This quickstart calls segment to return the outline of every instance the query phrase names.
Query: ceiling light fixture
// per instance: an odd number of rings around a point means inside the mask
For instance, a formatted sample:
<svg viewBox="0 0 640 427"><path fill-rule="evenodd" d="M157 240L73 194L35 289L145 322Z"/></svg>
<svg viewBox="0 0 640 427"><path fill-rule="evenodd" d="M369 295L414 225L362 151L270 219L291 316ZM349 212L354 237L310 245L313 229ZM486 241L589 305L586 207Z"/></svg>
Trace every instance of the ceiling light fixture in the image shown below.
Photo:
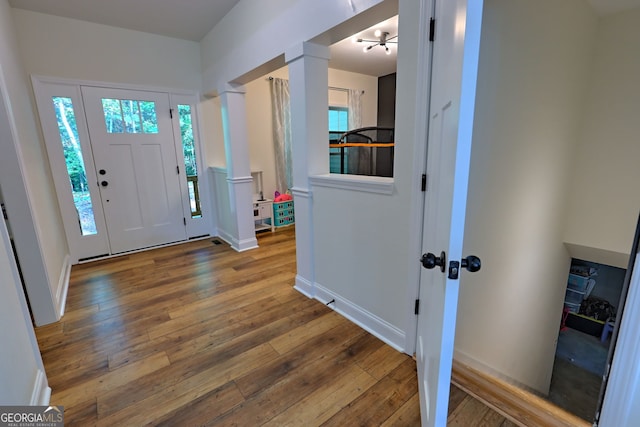
<svg viewBox="0 0 640 427"><path fill-rule="evenodd" d="M374 46L380 46L384 48L387 55L391 55L391 51L389 48L389 44L398 44L397 38L398 36L389 37L389 33L380 30L376 30L374 34L379 39L375 40L371 40L359 38L352 38L352 42L353 41L360 43L373 43L363 48L363 52L367 52L371 50Z"/></svg>

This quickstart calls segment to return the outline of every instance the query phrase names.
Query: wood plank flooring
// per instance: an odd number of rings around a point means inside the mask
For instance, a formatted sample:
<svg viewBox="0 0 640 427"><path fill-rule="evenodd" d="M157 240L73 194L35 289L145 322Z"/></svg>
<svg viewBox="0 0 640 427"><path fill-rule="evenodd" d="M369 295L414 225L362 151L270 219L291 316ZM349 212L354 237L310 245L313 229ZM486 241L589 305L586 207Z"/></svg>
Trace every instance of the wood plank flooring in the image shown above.
<svg viewBox="0 0 640 427"><path fill-rule="evenodd" d="M398 352L317 301L306 298L292 288L295 275L294 228L259 235L259 249L237 254L225 244L216 245L209 239L73 266L65 316L59 323L38 328L36 332L52 392L51 404L64 405L67 426L264 426L418 426L420 422L415 361L411 357ZM452 385L449 426L513 426L511 422Z"/></svg>

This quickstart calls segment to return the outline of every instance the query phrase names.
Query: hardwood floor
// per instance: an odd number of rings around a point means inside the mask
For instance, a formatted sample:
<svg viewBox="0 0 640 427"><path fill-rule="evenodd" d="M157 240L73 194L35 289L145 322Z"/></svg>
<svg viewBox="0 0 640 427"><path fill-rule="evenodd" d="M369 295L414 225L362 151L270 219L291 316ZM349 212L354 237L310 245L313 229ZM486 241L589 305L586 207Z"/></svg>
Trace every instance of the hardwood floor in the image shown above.
<svg viewBox="0 0 640 427"><path fill-rule="evenodd" d="M60 322L36 330L52 394L51 403L64 406L66 426L131 426L154 425L177 426L286 426L416 426L420 424L415 362L315 300L310 300L292 288L295 275L295 254L294 229L259 235L259 249L237 254L225 244L216 245L209 239L73 266L65 316ZM449 426L509 426L516 425L452 385Z"/></svg>

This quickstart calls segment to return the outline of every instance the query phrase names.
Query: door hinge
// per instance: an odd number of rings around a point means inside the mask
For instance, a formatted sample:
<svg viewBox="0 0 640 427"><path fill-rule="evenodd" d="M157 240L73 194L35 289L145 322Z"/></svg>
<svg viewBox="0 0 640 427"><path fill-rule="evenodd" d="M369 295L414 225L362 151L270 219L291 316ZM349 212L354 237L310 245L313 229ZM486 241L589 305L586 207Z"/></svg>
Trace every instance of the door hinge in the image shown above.
<svg viewBox="0 0 640 427"><path fill-rule="evenodd" d="M427 187L427 176L426 174L422 174L421 183L421 191L424 192L426 191Z"/></svg>
<svg viewBox="0 0 640 427"><path fill-rule="evenodd" d="M176 168L177 174L181 173L179 171L179 165L177 165Z"/></svg>
<svg viewBox="0 0 640 427"><path fill-rule="evenodd" d="M186 226L187 225L186 220L185 216L184 218L183 216L183 224Z"/></svg>
<svg viewBox="0 0 640 427"><path fill-rule="evenodd" d="M609 374L610 372L611 365L609 362L606 367L605 371L602 377L602 382L605 383L608 381Z"/></svg>
<svg viewBox="0 0 640 427"><path fill-rule="evenodd" d="M430 18L429 31L429 41L432 42L434 41L435 35L435 20L434 18Z"/></svg>
<svg viewBox="0 0 640 427"><path fill-rule="evenodd" d="M170 109L169 110L171 120L173 117L173 109L172 108Z"/></svg>
<svg viewBox="0 0 640 427"><path fill-rule="evenodd" d="M414 314L417 315L419 314L419 310L420 300L418 299L415 300L414 310Z"/></svg>

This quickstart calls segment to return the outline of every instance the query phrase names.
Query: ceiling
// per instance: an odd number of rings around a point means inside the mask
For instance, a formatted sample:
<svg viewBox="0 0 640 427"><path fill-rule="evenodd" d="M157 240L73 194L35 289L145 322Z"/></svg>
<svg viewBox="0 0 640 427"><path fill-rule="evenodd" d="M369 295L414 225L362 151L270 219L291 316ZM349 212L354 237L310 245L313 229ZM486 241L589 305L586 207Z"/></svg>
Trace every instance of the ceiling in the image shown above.
<svg viewBox="0 0 640 427"><path fill-rule="evenodd" d="M353 36L336 43L330 46L330 51L331 57L329 67L378 77L390 74L396 71L397 53L397 44L388 44L391 53L387 55L384 48L380 46L375 46L366 52L363 52L363 47L375 44L373 43L360 43L352 41L352 38L370 40L374 40L378 39L373 33L378 29L389 34L388 39L398 35L398 15L391 18L353 35ZM397 42L397 38L392 40Z"/></svg>
<svg viewBox="0 0 640 427"><path fill-rule="evenodd" d="M118 27L194 41L199 41L241 0L8 0L12 7ZM330 67L375 76L381 76L394 72L396 67L396 45L390 45L393 54L387 56L383 48L375 47L366 53L362 52L362 45L347 38L331 46ZM605 15L640 7L640 0L587 0L598 14ZM373 33L377 28L390 33L390 37L397 34L397 16L356 34L358 38L375 39Z"/></svg>
<svg viewBox="0 0 640 427"><path fill-rule="evenodd" d="M640 0L587 0L598 14L602 16L620 12L627 10L634 9L640 7Z"/></svg>
<svg viewBox="0 0 640 427"><path fill-rule="evenodd" d="M97 23L112 26L194 41L200 41L240 0L8 0L12 7L22 9Z"/></svg>

